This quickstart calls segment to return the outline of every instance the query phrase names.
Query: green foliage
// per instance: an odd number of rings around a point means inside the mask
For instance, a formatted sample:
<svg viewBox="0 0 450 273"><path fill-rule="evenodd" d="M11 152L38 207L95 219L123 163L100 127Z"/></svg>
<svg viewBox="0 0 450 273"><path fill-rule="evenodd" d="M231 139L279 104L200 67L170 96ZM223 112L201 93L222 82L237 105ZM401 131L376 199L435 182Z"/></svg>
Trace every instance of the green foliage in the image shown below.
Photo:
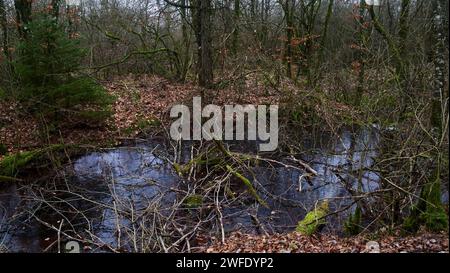
<svg viewBox="0 0 450 273"><path fill-rule="evenodd" d="M20 83L20 93L19 97L31 110L53 116L55 118L63 113L79 113L80 117L103 119L108 116L109 106L113 100L100 85L88 77L79 74L81 63L85 53L79 46L79 40L69 38L61 26L57 24L47 14L36 17L31 23L27 25L28 35L18 46L18 58L14 64L16 75Z"/></svg>
<svg viewBox="0 0 450 273"><path fill-rule="evenodd" d="M346 234L351 235L358 235L362 230L361 222L362 214L361 208L358 205L354 213L350 215L348 219L344 224L344 229Z"/></svg>
<svg viewBox="0 0 450 273"><path fill-rule="evenodd" d="M403 229L407 232L414 233L418 231L421 226L425 226L427 230L434 232L444 231L448 229L448 216L441 202L441 183L438 170L434 178L434 182L425 186L422 190L418 204L412 207L410 216L406 218L403 224Z"/></svg>
<svg viewBox="0 0 450 273"><path fill-rule="evenodd" d="M193 209L193 208L197 208L201 206L203 202L203 196L194 194L189 196L185 199L184 203L186 206L187 207Z"/></svg>
<svg viewBox="0 0 450 273"><path fill-rule="evenodd" d="M315 209L308 213L304 219L298 223L296 230L298 232L304 235L310 236L314 234L318 231L320 227L326 224L326 219L324 218L328 215L329 211L329 203L330 202L326 201L316 207Z"/></svg>
<svg viewBox="0 0 450 273"><path fill-rule="evenodd" d="M23 168L36 158L37 158L40 153L40 150L36 150L34 151L30 151L16 154L5 157L0 163L0 175L15 176L20 168Z"/></svg>
<svg viewBox="0 0 450 273"><path fill-rule="evenodd" d="M136 125L138 129L140 129L142 131L149 128L150 127L154 126L158 126L160 125L160 121L156 119L147 119L143 118L138 120Z"/></svg>
<svg viewBox="0 0 450 273"><path fill-rule="evenodd" d="M28 151L10 155L5 157L0 163L0 175L5 176L9 176L13 177L21 170L26 167L35 162L49 162L51 158L50 159L48 155L53 152L63 151L66 147L64 145L56 144L45 148Z"/></svg>
<svg viewBox="0 0 450 273"><path fill-rule="evenodd" d="M425 224L426 228L431 231L436 232L448 229L448 217L445 211L441 202L441 185L440 178L437 177L435 181L430 185L425 188L425 193L427 196L427 200L428 202L426 206L426 210L422 213L421 217L421 221Z"/></svg>
<svg viewBox="0 0 450 273"><path fill-rule="evenodd" d="M253 186L250 180L245 177L241 174L233 169L231 166L227 165L226 167L228 171L232 174L237 178L242 181L247 188L248 191L258 202L259 203L265 207L268 208L268 206L266 202L259 196L256 190Z"/></svg>
<svg viewBox="0 0 450 273"><path fill-rule="evenodd" d="M391 92L385 91L380 91L372 94L364 94L361 99L359 109L364 113L367 118L367 123L381 123L381 126L386 127L391 126L397 122L397 118L398 111L394 111L399 108L399 103L400 99L398 95Z"/></svg>

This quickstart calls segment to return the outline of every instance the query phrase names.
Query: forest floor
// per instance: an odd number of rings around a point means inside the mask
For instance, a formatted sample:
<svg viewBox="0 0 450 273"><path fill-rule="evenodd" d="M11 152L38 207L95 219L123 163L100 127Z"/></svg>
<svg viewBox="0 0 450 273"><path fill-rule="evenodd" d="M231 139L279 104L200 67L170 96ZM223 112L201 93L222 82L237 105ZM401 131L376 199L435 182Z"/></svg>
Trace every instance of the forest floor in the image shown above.
<svg viewBox="0 0 450 273"><path fill-rule="evenodd" d="M302 235L296 232L287 234L278 234L266 236L258 236L236 232L225 239L225 245L216 238L214 243L200 248L200 252L215 253L316 253L449 253L449 237L447 233L436 234L424 233L420 233L417 235L404 237L399 235L384 235L377 239L371 239L367 236L359 236L343 238L331 235L318 235L310 237Z"/></svg>
<svg viewBox="0 0 450 273"><path fill-rule="evenodd" d="M113 114L111 119L105 124L95 126L84 124L79 124L75 126L60 127L57 134L43 135L39 127L39 119L31 115L27 115L18 102L10 101L0 101L0 144L7 148L7 155L35 149L50 144L60 143L71 144L86 144L103 147L120 145L123 140L135 138L153 126L169 121L169 114L171 106L181 103L191 105L193 96L201 95L201 90L192 83L174 83L157 76L143 76L136 77L132 76L119 78L113 81L103 82L104 87L110 94L115 96L116 101L112 108ZM237 233L233 233L226 238L226 243L222 244L219 239L213 239L212 245L209 237L208 243L200 247L200 252L291 252L295 253L310 252L370 252L365 245L370 241L367 237L361 236L346 238L330 235L320 235L312 237L306 237L296 233L259 236ZM379 252L449 252L449 238L448 233L435 234L422 233L413 237L405 237L398 235L380 236L378 242L380 246ZM258 104L279 103L282 98L279 91L272 88L262 88L253 82L246 83L241 93L231 92L233 85L219 91L215 90L210 92L216 92L208 103L223 104L227 103L250 104ZM325 118L329 112L337 113L344 112L354 114L347 106L334 103L332 107L322 114ZM286 85L290 93L298 92ZM0 153L0 161L6 156ZM318 106L317 111L325 111Z"/></svg>
<svg viewBox="0 0 450 273"><path fill-rule="evenodd" d="M8 153L12 154L38 148L44 145L59 143L70 144L88 144L101 147L120 145L123 140L135 137L149 127L158 123L170 109L171 106L198 92L195 86L188 84L175 84L156 76L143 76L138 79L131 77L125 77L101 83L109 93L115 97L115 102L112 107L112 117L104 124L93 125L86 123L75 124L68 122L69 126L62 123L57 132L52 134L47 137L39 127L39 119L33 115L26 114L25 110L21 108L20 104L14 101L0 101L0 143L6 147Z"/></svg>
<svg viewBox="0 0 450 273"><path fill-rule="evenodd" d="M90 144L99 146L112 145L119 145L122 140L135 137L153 125L168 121L170 109L173 105L183 103L187 105L192 105L192 97L201 95L201 90L195 85L188 83L173 83L161 77L144 75L123 77L108 81L102 82L107 92L115 97L115 102L112 108L112 118L108 120L106 124L99 124L95 125L86 123L75 124L67 122L71 126L65 126L63 121L57 133L46 135L38 128L39 120L36 116L26 113L19 103L11 100L5 101L0 100L0 143L6 147L8 153L12 154L38 148L44 145L57 143L74 144ZM236 93L229 90L212 91L217 93L212 96L215 100L208 103L222 104L227 103L253 104L278 102L280 97L259 88L247 88L236 96L232 95ZM0 160L5 156L0 155Z"/></svg>
<svg viewBox="0 0 450 273"><path fill-rule="evenodd" d="M107 92L115 97L115 102L112 106L112 117L104 124L93 124L92 122L74 123L69 118L67 122L62 121L56 131L54 129L51 134L45 133L39 125L43 123L36 115L28 114L19 103L13 100L0 100L0 145L4 146L9 154L31 150L50 144L87 144L99 147L120 145L123 140L135 138L150 128L170 121L169 113L172 106L178 104L192 105L192 97L201 95L201 89L192 83L175 83L158 76L148 75L134 76L120 77L113 80L102 82ZM301 92L289 82L283 82L283 92L273 87L269 87L256 77L249 76L239 87L229 84L219 90L208 90L204 98L209 100L204 105L211 103L218 105L231 104L255 104L279 104L291 100L285 94L293 96ZM355 112L346 105L335 102L326 105L321 104L315 105L315 111L330 124L331 115L347 115L354 116ZM0 153L0 160L5 156ZM50 128L52 124L46 124Z"/></svg>

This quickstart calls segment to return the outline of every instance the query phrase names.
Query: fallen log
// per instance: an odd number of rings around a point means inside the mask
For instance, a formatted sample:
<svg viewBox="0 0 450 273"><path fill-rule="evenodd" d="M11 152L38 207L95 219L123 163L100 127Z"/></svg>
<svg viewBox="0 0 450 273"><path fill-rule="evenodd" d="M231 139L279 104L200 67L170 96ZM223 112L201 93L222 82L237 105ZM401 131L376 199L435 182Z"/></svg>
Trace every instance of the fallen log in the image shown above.
<svg viewBox="0 0 450 273"><path fill-rule="evenodd" d="M0 176L0 182L23 182L23 180L21 179L16 178L12 177L4 176Z"/></svg>

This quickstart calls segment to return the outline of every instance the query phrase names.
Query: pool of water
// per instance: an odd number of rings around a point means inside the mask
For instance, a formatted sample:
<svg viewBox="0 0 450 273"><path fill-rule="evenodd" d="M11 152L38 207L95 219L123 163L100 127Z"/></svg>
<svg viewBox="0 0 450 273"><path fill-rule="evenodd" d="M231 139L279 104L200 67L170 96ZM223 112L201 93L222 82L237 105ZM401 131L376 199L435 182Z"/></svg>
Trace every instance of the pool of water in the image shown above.
<svg viewBox="0 0 450 273"><path fill-rule="evenodd" d="M33 186L10 185L0 190L0 244L13 252L64 251L63 241L82 240L80 233L96 245L90 247L89 251L110 251L119 249L125 251L142 251L143 237L152 237L152 227L147 227L140 239L136 239L137 231L153 221L159 232L164 232L164 220L174 214L183 214L187 221L191 218L200 218L199 214L188 211L174 211L170 209L178 202L180 190L191 187L190 182L177 175L170 162L173 158L169 146L150 140L138 144L88 154L77 159L61 175L64 179ZM318 145L311 145L311 149L301 156L301 160L308 163L318 174L309 179L301 169L291 168L276 164L253 167L254 181L259 195L269 204L267 209L250 198L231 203L221 211L223 231L227 232L238 230L257 233L286 232L293 230L298 222L320 201L328 200L332 211L345 211L329 218L329 224L324 228L330 231L339 230L346 217L355 207L351 191L373 192L379 189L379 177L377 173L369 170L376 158L379 139L377 131L364 129L355 132L343 130L338 137L328 137ZM278 159L287 164L296 165L291 157ZM182 234L184 226L175 227ZM189 143L184 150L190 150ZM159 211L152 214L148 211Z"/></svg>

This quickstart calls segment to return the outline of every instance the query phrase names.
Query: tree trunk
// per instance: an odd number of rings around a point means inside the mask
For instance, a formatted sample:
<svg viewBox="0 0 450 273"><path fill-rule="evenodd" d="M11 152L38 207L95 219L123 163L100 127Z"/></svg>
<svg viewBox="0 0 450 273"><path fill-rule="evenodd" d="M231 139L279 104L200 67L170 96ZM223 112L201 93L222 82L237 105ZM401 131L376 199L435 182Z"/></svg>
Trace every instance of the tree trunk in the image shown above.
<svg viewBox="0 0 450 273"><path fill-rule="evenodd" d="M410 7L410 0L401 0L401 6L399 22L399 31L398 35L400 40L399 47L399 53L402 59L402 63L397 63L396 71L399 76L401 87L404 90L402 91L407 93L408 83L408 79L409 67L408 63L409 61L408 56L407 45L409 30L409 24L408 19L409 21Z"/></svg>
<svg viewBox="0 0 450 273"><path fill-rule="evenodd" d="M435 67L435 79L432 96L432 117L431 124L437 136L437 142L440 139L443 133L443 112L444 114L443 104L445 97L444 91L446 79L445 37L444 30L444 17L442 10L441 1L435 0L433 9L434 11L433 18L433 41L434 49L433 60Z"/></svg>
<svg viewBox="0 0 450 273"><path fill-rule="evenodd" d="M187 6L187 0L181 0L181 3L182 7L180 7L181 18L182 22L182 36L184 49L183 52L182 69L180 77L180 80L184 82L186 78L190 65L190 37L188 27L187 9L186 4Z"/></svg>
<svg viewBox="0 0 450 273"><path fill-rule="evenodd" d="M239 31L240 11L240 0L234 0L234 28L232 46L232 51L233 55L236 55L238 50L239 35Z"/></svg>
<svg viewBox="0 0 450 273"><path fill-rule="evenodd" d="M21 39L25 39L27 35L27 30L26 32L25 26L31 21L32 5L32 1L28 0L15 0L16 19L19 36Z"/></svg>
<svg viewBox="0 0 450 273"><path fill-rule="evenodd" d="M412 216L420 219L425 218L423 221L428 230L435 232L448 229L448 217L442 205L441 196L441 174L444 165L443 163L442 142L441 140L443 132L443 115L446 111L443 107L446 98L444 97L445 75L445 47L444 18L442 5L439 0L433 1L433 34L435 74L435 79L432 96L432 111L431 124L433 131L435 149L433 149L433 169L428 184L424 185L421 195L422 199L417 206L421 211L422 215L418 217L413 208Z"/></svg>
<svg viewBox="0 0 450 273"><path fill-rule="evenodd" d="M358 42L357 57L357 61L359 65L357 91L355 101L355 105L359 105L364 92L365 72L365 41L366 37L365 22L364 16L365 16L366 3L365 0L360 0L359 15L358 22L359 32Z"/></svg>
<svg viewBox="0 0 450 273"><path fill-rule="evenodd" d="M6 8L4 0L0 0L0 25L2 32L2 45L3 53L8 61L12 61L11 60L9 52L9 43L8 30L7 21Z"/></svg>
<svg viewBox="0 0 450 273"><path fill-rule="evenodd" d="M318 79L320 79L321 73L321 66L323 62L324 51L326 46L328 31L330 21L333 11L334 0L329 0L326 16L323 28L318 57L316 63L314 84L314 86Z"/></svg>
<svg viewBox="0 0 450 273"><path fill-rule="evenodd" d="M285 55L285 59L287 72L287 76L288 78L292 78L292 70L293 54L292 41L294 37L294 12L295 0L285 0L285 1L282 6L285 14L286 26L286 34Z"/></svg>
<svg viewBox="0 0 450 273"><path fill-rule="evenodd" d="M58 22L59 17L59 13L61 0L52 0L51 3L52 9L51 14L56 23Z"/></svg>
<svg viewBox="0 0 450 273"><path fill-rule="evenodd" d="M194 0L192 2L195 8L192 11L193 23L198 49L197 68L198 72L199 86L207 88L211 88L213 84L213 57L212 52L211 21L211 0Z"/></svg>

